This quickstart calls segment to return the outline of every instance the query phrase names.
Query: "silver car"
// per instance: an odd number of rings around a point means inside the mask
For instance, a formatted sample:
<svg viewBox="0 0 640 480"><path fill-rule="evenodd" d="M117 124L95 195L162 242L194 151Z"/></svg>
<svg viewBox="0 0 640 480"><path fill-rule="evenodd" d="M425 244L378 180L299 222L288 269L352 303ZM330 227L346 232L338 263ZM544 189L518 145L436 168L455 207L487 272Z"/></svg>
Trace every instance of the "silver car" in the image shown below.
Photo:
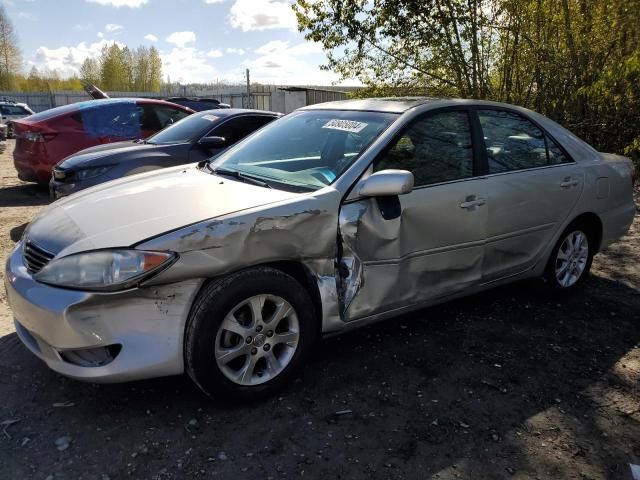
<svg viewBox="0 0 640 480"><path fill-rule="evenodd" d="M14 128L12 121L27 117L35 113L26 103L18 103L6 100L2 100L0 103L0 113L2 122L7 125L7 138L14 138L15 135Z"/></svg>
<svg viewBox="0 0 640 480"><path fill-rule="evenodd" d="M559 125L536 113L509 105L469 100L413 99L348 100L305 107L268 125L209 162L145 173L89 189L45 208L30 225L6 264L6 285L17 332L23 343L54 370L74 378L105 383L187 373L205 393L243 399L271 394L292 379L320 337L525 278L542 277L551 291L566 293L575 289L586 279L594 255L626 233L636 212L632 197L633 168L625 157L599 153Z"/></svg>

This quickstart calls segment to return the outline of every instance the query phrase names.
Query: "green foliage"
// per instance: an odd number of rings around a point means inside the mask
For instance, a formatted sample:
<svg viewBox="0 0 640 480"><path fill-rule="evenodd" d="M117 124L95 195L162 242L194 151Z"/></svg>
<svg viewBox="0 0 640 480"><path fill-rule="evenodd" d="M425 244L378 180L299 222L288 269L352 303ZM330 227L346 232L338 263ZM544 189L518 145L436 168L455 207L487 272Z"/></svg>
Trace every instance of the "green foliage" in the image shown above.
<svg viewBox="0 0 640 480"><path fill-rule="evenodd" d="M101 69L99 64L97 60L89 57L83 63L80 70L80 78L84 81L88 83L97 85L101 79Z"/></svg>
<svg viewBox="0 0 640 480"><path fill-rule="evenodd" d="M62 79L57 71L39 71L34 65L27 76L20 73L13 75L12 80L12 89L20 91L31 92L45 92L49 90L82 90L82 86L79 77L74 77Z"/></svg>
<svg viewBox="0 0 640 480"><path fill-rule="evenodd" d="M4 7L0 5L0 89L9 89L14 87L14 75L21 70L22 60L21 52L18 46L17 36L10 20L6 14Z"/></svg>
<svg viewBox="0 0 640 480"><path fill-rule="evenodd" d="M102 89L108 91L138 91L159 92L162 81L162 64L159 53L155 47L148 49L143 46L131 51L127 46L121 47L115 43L111 45L105 45L98 60L86 60L81 71L82 80L98 85Z"/></svg>
<svg viewBox="0 0 640 480"><path fill-rule="evenodd" d="M328 55L328 63L323 67L340 73L343 79L358 78L366 85L356 96L420 95L483 98L523 105L547 115L565 125L600 149L640 157L640 21L640 0L447 0L298 0L294 6L300 30L305 32L306 38L322 44Z"/></svg>

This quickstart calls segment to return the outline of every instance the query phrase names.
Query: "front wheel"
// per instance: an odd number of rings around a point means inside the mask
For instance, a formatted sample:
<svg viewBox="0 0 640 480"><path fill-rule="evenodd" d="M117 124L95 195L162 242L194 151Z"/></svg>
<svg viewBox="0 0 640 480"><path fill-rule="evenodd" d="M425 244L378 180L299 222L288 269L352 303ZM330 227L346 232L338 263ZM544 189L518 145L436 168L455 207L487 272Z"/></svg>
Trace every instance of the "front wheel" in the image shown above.
<svg viewBox="0 0 640 480"><path fill-rule="evenodd" d="M546 282L553 291L560 292L569 292L574 290L584 282L588 276L595 253L594 249L595 243L591 230L587 225L579 224L571 224L563 233L552 251L544 276Z"/></svg>
<svg viewBox="0 0 640 480"><path fill-rule="evenodd" d="M271 395L283 387L296 375L316 338L315 308L307 292L294 278L280 271L270 268L257 268L236 273L213 281L205 286L194 303L185 334L185 360L187 373L206 394L242 400L249 400Z"/></svg>

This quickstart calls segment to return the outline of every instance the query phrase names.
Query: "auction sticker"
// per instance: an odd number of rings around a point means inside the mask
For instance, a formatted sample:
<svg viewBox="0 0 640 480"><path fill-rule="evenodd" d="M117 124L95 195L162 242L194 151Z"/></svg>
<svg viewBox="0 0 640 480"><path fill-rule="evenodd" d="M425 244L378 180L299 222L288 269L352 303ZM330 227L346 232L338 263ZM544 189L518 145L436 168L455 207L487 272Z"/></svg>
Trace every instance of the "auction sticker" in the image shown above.
<svg viewBox="0 0 640 480"><path fill-rule="evenodd" d="M207 115L203 115L202 118L207 120L213 122L217 121L220 117L209 114L205 114Z"/></svg>
<svg viewBox="0 0 640 480"><path fill-rule="evenodd" d="M322 128L338 130L344 131L352 133L358 133L362 131L368 124L366 123L348 120L336 119L332 119L325 124Z"/></svg>

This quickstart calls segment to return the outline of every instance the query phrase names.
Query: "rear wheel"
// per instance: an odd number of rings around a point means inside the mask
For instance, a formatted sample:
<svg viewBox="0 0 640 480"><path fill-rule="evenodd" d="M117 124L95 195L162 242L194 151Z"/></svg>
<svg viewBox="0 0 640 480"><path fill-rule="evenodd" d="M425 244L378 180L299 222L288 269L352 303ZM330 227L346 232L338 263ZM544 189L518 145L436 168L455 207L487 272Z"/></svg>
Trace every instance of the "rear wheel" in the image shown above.
<svg viewBox="0 0 640 480"><path fill-rule="evenodd" d="M552 252L544 275L547 285L556 292L570 292L579 287L588 277L595 252L595 240L592 229L587 223L578 222L570 225L561 235Z"/></svg>
<svg viewBox="0 0 640 480"><path fill-rule="evenodd" d="M185 360L187 373L206 394L243 400L256 399L273 394L286 385L293 378L303 362L316 338L316 331L314 307L307 292L296 280L280 271L269 268L258 268L235 273L206 285L194 304L185 335Z"/></svg>
<svg viewBox="0 0 640 480"><path fill-rule="evenodd" d="M7 125L7 138L11 139L15 138L15 132L14 127L12 123L11 123Z"/></svg>

